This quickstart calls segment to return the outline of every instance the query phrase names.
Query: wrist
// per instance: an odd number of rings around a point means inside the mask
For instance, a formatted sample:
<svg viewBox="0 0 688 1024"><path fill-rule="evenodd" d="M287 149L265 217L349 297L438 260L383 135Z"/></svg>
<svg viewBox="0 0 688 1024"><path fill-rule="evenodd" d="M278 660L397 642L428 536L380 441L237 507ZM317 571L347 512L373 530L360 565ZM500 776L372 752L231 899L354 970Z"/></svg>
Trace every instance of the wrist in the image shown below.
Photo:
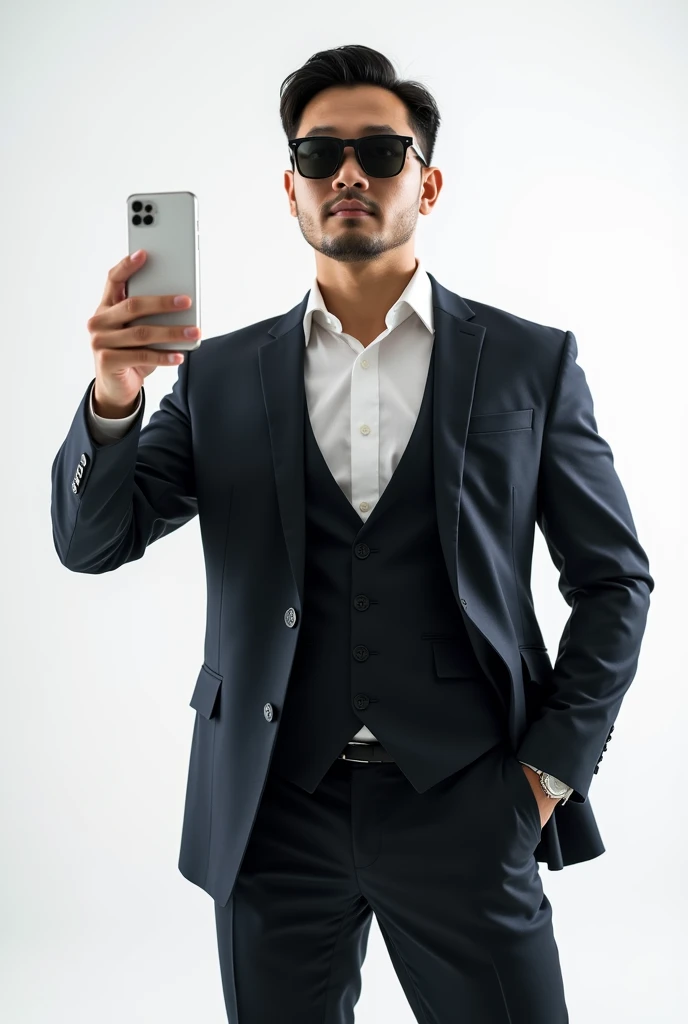
<svg viewBox="0 0 688 1024"><path fill-rule="evenodd" d="M521 764L537 777L540 790L547 800L566 803L574 790L564 782L526 762L520 761Z"/></svg>
<svg viewBox="0 0 688 1024"><path fill-rule="evenodd" d="M92 399L92 407L95 414L104 418L113 419L125 418L133 413L138 405L139 395L125 406L120 405L99 399L97 393L97 389L94 388Z"/></svg>

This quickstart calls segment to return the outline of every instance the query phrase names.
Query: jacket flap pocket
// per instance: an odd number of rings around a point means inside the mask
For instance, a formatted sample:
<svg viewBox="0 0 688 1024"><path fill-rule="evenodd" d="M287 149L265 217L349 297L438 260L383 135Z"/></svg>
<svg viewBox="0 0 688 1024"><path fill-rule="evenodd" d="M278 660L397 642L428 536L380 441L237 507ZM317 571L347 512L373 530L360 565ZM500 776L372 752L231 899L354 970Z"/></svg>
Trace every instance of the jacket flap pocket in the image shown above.
<svg viewBox="0 0 688 1024"><path fill-rule="evenodd" d="M190 702L190 706L199 712L205 718L209 719L216 713L216 702L223 678L204 663L200 670Z"/></svg>
<svg viewBox="0 0 688 1024"><path fill-rule="evenodd" d="M469 661L463 652L461 646L450 642L432 642L436 672L439 677L471 677L476 673L473 663Z"/></svg>
<svg viewBox="0 0 688 1024"><path fill-rule="evenodd" d="M546 648L527 647L519 649L522 661L525 667L524 677L531 681L544 685L549 684L553 670L548 653Z"/></svg>
<svg viewBox="0 0 688 1024"><path fill-rule="evenodd" d="M487 432L526 429L532 429L532 419L534 409L515 410L490 414L476 414L469 419L468 433Z"/></svg>

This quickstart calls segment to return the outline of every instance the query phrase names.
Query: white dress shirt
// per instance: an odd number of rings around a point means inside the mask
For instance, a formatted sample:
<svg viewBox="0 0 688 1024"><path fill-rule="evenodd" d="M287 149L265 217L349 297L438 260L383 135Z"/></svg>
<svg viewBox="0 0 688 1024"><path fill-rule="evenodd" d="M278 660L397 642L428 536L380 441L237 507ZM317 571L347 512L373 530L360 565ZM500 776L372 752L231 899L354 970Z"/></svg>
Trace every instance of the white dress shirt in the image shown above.
<svg viewBox="0 0 688 1024"><path fill-rule="evenodd" d="M415 426L424 393L434 339L434 324L431 283L418 258L415 273L397 301L386 313L386 328L367 347L350 334L343 333L341 321L327 309L316 279L312 283L303 323L305 339L304 382L308 411L315 438L332 475L364 523L382 495L403 454ZM117 420L95 415L90 394L89 428L96 442L106 444L123 437L139 413L142 396L133 414ZM352 742L376 742L376 736L364 725L352 738Z"/></svg>

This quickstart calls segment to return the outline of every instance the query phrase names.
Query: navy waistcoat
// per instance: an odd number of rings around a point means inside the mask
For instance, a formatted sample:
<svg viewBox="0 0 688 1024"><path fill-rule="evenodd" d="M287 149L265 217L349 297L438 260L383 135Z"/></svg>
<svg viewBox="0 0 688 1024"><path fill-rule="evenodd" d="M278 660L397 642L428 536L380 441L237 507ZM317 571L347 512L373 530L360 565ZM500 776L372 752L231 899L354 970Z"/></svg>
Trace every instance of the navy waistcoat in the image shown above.
<svg viewBox="0 0 688 1024"><path fill-rule="evenodd" d="M364 523L330 472L314 436L306 406L304 418L304 450L306 537L304 601L301 628L270 768L311 793L346 744L365 724L385 747L419 794L469 763L508 735L506 697L499 694L477 659L448 578L437 525L433 480L432 423L435 360L433 347L421 408L409 442L388 485Z"/></svg>

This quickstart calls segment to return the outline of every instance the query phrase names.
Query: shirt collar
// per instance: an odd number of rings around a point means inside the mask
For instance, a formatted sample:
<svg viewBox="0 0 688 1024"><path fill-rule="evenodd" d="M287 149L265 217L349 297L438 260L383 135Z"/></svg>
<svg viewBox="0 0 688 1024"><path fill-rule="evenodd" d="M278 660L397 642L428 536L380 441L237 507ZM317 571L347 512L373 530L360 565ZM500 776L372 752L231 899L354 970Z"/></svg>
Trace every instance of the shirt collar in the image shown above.
<svg viewBox="0 0 688 1024"><path fill-rule="evenodd" d="M415 313L430 333L434 333L434 326L431 282L418 257L416 257L416 270L399 298L386 314L385 321L387 328L391 330L411 315ZM311 287L303 323L305 346L309 344L313 318L322 327L333 333L342 333L342 326L340 320L328 311L318 285L316 276Z"/></svg>

